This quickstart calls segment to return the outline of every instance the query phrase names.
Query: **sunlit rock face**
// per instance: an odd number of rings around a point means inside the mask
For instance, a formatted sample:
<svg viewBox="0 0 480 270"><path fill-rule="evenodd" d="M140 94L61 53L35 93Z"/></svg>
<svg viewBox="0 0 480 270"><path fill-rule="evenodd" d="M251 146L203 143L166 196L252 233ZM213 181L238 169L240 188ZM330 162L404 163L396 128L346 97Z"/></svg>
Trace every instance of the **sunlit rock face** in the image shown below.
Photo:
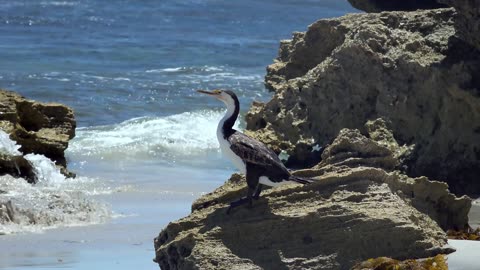
<svg viewBox="0 0 480 270"><path fill-rule="evenodd" d="M414 145L409 159L403 159L403 170L412 176L425 176L447 182L452 190L459 194L480 193L480 182L476 180L480 174L480 100L479 90L480 54L468 44L455 37L454 19L456 14L452 8L406 12L389 12L347 15L339 18L320 20L310 25L306 32L294 33L292 40L281 41L278 59L267 68L266 86L275 93L270 101L264 104L255 103L246 116L248 134L264 142L277 152L283 152L289 155L288 166L307 167L317 163L321 158L321 151L315 151L330 142L342 128L355 128L366 134L365 121L381 117L388 123L400 144Z"/></svg>

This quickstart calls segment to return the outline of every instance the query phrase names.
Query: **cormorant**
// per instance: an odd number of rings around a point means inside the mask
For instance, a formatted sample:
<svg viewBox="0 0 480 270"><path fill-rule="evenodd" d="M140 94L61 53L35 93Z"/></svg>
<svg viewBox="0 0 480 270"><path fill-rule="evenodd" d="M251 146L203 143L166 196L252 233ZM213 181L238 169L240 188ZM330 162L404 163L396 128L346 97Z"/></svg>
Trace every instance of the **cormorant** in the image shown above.
<svg viewBox="0 0 480 270"><path fill-rule="evenodd" d="M231 209L243 204L247 203L250 208L253 204L252 199L258 199L262 189L262 185L272 186L273 187L288 183L296 183L309 184L312 180L299 177L292 175L279 158L275 152L270 149L264 144L234 129L233 126L239 114L240 105L237 97L234 92L227 90L215 90L211 91L197 90L197 92L216 98L224 102L227 108L225 116L220 120L217 130L217 137L223 154L229 158L240 171L241 173L245 174L248 187L247 196L238 200L231 202L230 206L227 211L228 214Z"/></svg>

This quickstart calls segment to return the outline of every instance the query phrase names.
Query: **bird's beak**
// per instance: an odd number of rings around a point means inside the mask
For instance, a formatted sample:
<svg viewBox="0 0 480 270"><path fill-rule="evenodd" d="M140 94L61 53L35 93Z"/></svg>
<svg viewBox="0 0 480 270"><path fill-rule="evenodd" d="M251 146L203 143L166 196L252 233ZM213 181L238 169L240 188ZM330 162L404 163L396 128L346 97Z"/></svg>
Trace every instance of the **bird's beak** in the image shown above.
<svg viewBox="0 0 480 270"><path fill-rule="evenodd" d="M214 89L214 91L198 90L196 91L199 93L200 93L215 97L219 96L220 92L219 94L218 89L216 92Z"/></svg>

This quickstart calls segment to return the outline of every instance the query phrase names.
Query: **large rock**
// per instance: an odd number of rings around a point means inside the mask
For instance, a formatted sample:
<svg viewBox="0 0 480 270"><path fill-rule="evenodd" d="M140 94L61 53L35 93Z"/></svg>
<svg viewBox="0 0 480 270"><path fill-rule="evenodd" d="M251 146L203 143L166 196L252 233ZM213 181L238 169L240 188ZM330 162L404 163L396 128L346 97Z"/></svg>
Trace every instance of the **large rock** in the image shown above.
<svg viewBox="0 0 480 270"><path fill-rule="evenodd" d="M266 86L275 92L272 100L265 104L255 103L246 117L249 134L265 142L278 153L282 151L291 156L288 161L289 166L305 167L316 163L321 158L318 148L330 142L343 127L356 128L366 134L365 121L381 117L386 119L400 144L415 145L410 158L403 161L408 174L414 176L426 176L447 182L456 193L480 193L480 181L476 181L480 173L480 80L480 55L464 43L454 38L453 9L437 9L424 11L353 14L338 18L321 20L312 24L305 33L295 33L292 40L282 41L278 59L267 69Z"/></svg>
<svg viewBox="0 0 480 270"><path fill-rule="evenodd" d="M444 3L455 8L457 10L457 14L455 20L455 24L459 37L473 46L480 50L480 0L438 0L438 2Z"/></svg>
<svg viewBox="0 0 480 270"><path fill-rule="evenodd" d="M29 100L13 92L0 90L0 128L10 135L10 138L15 141L21 146L20 151L24 154L34 153L44 155L54 161L58 165L65 167L66 163L64 152L68 145L68 141L74 137L76 124L74 116L73 110L63 105L54 103L42 103ZM15 157L16 161L12 163L8 160L13 158L9 156L5 156L0 162L0 173L5 173L22 176L32 181L32 172L29 172L28 166L21 157ZM66 170L62 170L67 174Z"/></svg>
<svg viewBox="0 0 480 270"><path fill-rule="evenodd" d="M372 257L387 256L399 259L426 257L454 251L447 244L447 237L435 220L447 227L451 226L464 228L467 223L467 214L471 203L467 197L457 198L448 192L446 184L430 181L425 178L414 179L382 167L391 168L391 162L395 154L387 146L361 135L358 130L345 129L325 152L325 161L312 169L297 171L298 176L315 177L315 183L306 186L292 185L266 190L252 208L239 207L229 215L225 214L229 202L245 194L246 186L244 176L235 175L221 187L197 200L192 206L192 212L189 216L169 224L155 240L156 261L162 269L348 269L356 263ZM361 157L367 155L369 160L362 162Z"/></svg>
<svg viewBox="0 0 480 270"><path fill-rule="evenodd" d="M411 11L421 9L428 9L443 8L447 5L440 4L435 0L348 0L352 6L358 9L368 12L394 11Z"/></svg>

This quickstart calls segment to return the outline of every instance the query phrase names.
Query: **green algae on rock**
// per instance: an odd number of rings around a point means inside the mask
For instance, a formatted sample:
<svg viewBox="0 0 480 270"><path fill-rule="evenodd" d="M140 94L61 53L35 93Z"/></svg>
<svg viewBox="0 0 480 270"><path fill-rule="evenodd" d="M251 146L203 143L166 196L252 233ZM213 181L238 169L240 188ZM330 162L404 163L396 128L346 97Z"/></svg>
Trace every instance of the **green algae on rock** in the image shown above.
<svg viewBox="0 0 480 270"><path fill-rule="evenodd" d="M351 270L448 270L447 260L444 255L439 254L434 257L418 260L411 259L403 261L400 261L385 257L382 257L373 259L369 259L361 263L356 264Z"/></svg>

